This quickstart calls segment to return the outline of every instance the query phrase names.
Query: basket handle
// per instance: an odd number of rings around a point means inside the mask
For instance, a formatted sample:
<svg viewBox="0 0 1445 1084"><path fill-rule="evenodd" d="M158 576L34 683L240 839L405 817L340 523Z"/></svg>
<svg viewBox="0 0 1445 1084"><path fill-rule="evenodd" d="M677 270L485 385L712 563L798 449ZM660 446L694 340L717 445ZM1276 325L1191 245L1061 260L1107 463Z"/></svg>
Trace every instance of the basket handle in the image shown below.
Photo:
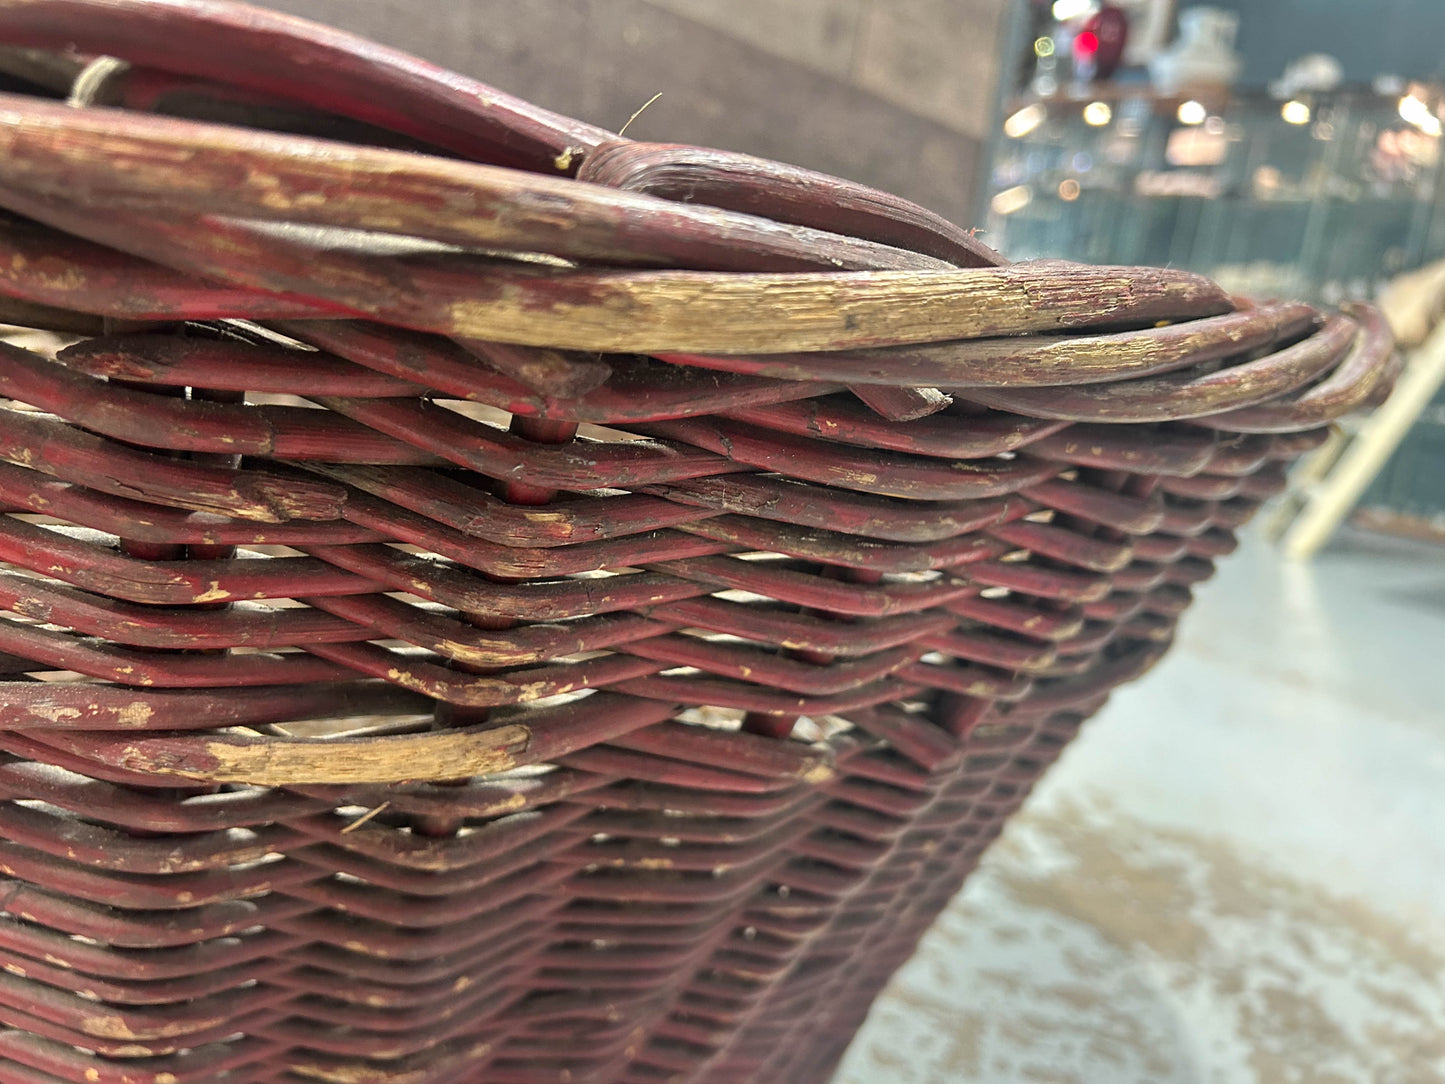
<svg viewBox="0 0 1445 1084"><path fill-rule="evenodd" d="M577 175L579 180L680 202L695 202L795 225L851 236L943 260L960 267L1002 266L1008 261L976 240L972 234L919 206L891 194L823 174L746 155L693 146L625 141L604 144L587 157ZM892 421L911 421L930 415L951 405L951 397L934 388L862 386L849 389L875 412Z"/></svg>
<svg viewBox="0 0 1445 1084"><path fill-rule="evenodd" d="M814 171L741 154L685 145L625 141L604 143L588 156L577 174L578 180L681 202L693 202L872 241L943 260L960 267L1004 266L1008 261L969 232L917 204L885 192Z"/></svg>
<svg viewBox="0 0 1445 1084"><path fill-rule="evenodd" d="M61 52L113 56L143 67L227 84L369 123L449 150L468 158L558 175L567 175L590 149L613 136L606 130L548 111L486 85L363 38L302 19L243 4L164 4L146 0L50 0L44 3L0 4L0 42Z"/></svg>

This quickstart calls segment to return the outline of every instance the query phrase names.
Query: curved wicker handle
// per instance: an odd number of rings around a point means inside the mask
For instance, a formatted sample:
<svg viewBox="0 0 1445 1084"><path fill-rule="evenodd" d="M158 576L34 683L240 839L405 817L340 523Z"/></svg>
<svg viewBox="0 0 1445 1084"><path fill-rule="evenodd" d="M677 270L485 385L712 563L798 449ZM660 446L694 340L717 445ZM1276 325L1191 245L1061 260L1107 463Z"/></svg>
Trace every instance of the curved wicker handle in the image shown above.
<svg viewBox="0 0 1445 1084"><path fill-rule="evenodd" d="M586 151L616 137L610 132L538 107L486 85L357 36L275 12L241 5L155 3L150 0L0 0L0 41L59 52L112 56L160 71L218 81L380 126L468 157L561 175L573 171Z"/></svg>
<svg viewBox="0 0 1445 1084"><path fill-rule="evenodd" d="M967 231L916 204L886 192L802 168L741 154L693 146L622 141L602 144L587 157L576 177L581 180L676 201L694 202L863 239L931 256L961 267L1001 266L1010 262Z"/></svg>

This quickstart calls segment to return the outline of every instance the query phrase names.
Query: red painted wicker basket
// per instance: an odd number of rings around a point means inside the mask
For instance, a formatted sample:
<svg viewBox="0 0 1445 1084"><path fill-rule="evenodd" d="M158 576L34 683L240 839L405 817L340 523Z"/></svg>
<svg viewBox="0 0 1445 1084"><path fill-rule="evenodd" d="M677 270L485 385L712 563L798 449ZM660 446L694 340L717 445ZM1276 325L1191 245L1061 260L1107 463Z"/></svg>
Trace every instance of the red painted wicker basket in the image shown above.
<svg viewBox="0 0 1445 1084"><path fill-rule="evenodd" d="M0 348L0 750L0 1078L4 1083L824 1081L875 994L1084 718L1163 652L1190 593L1329 420L1384 395L1392 379L1390 336L1373 310L1244 303L1190 273L1007 261L927 211L842 181L732 154L631 142L342 34L242 6L185 0L0 0L0 243L0 321L26 329Z"/></svg>

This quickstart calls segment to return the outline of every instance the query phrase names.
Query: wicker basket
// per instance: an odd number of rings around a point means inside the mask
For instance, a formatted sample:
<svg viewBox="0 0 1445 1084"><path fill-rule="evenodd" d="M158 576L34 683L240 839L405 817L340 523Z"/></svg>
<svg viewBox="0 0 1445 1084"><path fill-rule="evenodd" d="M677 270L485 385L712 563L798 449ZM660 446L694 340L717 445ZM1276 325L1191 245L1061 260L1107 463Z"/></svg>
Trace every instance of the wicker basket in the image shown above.
<svg viewBox="0 0 1445 1084"><path fill-rule="evenodd" d="M1080 723L1164 650L1194 587L1331 419L1385 395L1392 378L1390 336L1373 310L1244 303L1192 273L1006 261L961 230L906 202L826 176L717 151L633 143L348 36L251 8L186 0L0 0L0 65L12 90L0 102L0 321L26 329L0 348L0 663L1 1079L4 1083L824 1081L875 995Z"/></svg>

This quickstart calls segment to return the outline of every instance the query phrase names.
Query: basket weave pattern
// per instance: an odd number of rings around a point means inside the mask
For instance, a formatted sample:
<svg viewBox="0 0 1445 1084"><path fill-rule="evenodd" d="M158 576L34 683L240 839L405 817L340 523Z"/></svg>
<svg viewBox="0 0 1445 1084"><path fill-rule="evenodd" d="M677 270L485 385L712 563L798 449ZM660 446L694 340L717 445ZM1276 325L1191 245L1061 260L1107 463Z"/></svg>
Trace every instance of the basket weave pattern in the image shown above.
<svg viewBox="0 0 1445 1084"><path fill-rule="evenodd" d="M37 331L0 346L0 1015L0 1077L5 1083L823 1081L884 983L1083 720L1162 654L1195 586L1328 422L1389 392L1391 337L1372 308L1247 303L1186 272L1007 262L965 232L900 199L806 171L716 151L631 142L337 32L238 5L152 0L0 0L0 69L36 93L0 96L0 322Z"/></svg>

